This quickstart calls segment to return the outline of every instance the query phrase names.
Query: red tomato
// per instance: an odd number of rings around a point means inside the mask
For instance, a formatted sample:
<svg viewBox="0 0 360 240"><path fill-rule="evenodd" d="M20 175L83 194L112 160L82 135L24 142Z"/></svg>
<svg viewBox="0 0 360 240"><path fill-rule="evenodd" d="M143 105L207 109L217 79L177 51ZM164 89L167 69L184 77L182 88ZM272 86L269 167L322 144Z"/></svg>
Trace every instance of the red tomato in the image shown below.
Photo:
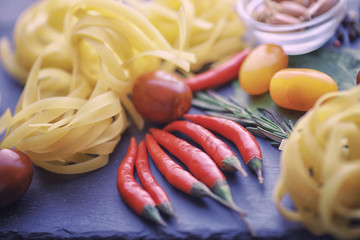
<svg viewBox="0 0 360 240"><path fill-rule="evenodd" d="M359 71L356 78L356 84L359 85L360 85L360 71Z"/></svg>
<svg viewBox="0 0 360 240"><path fill-rule="evenodd" d="M144 118L157 123L167 123L177 119L190 110L192 99L192 94L191 90L181 77L176 74L163 71L156 71L141 75L135 80L132 93L132 100L136 109Z"/></svg>
<svg viewBox="0 0 360 240"><path fill-rule="evenodd" d="M33 174L33 166L28 156L22 152L18 150L12 149L0 149L0 208L11 205L13 203L23 196L28 189L31 183Z"/></svg>

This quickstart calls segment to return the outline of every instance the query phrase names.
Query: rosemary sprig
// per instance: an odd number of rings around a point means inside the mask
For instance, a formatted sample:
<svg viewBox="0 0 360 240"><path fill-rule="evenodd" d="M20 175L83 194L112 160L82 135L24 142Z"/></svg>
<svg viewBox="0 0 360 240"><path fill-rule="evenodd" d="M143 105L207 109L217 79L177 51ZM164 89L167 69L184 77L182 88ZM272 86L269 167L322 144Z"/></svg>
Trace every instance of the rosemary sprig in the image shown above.
<svg viewBox="0 0 360 240"><path fill-rule="evenodd" d="M196 94L193 100L192 105L205 111L206 114L230 119L244 125L248 130L254 134L270 139L272 142L271 144L278 147L282 141L288 137L292 130L294 125L292 121L290 120L281 121L273 112L265 108L258 108L258 114L255 113L248 108L241 105L234 96L226 97L212 90L207 90Z"/></svg>

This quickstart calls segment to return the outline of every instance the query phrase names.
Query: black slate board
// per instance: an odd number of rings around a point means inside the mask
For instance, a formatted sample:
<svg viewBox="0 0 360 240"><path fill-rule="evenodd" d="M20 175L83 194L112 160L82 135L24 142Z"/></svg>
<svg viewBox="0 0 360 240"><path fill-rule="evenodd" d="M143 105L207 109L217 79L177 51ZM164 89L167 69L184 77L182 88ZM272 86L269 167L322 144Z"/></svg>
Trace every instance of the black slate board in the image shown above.
<svg viewBox="0 0 360 240"><path fill-rule="evenodd" d="M160 227L138 216L123 202L116 189L116 175L117 169L126 152L130 137L135 136L140 141L151 124L147 123L144 130L140 131L134 126L129 127L124 133L121 141L111 155L109 164L103 168L90 173L75 175L62 175L51 173L39 168L35 168L33 181L27 193L17 202L11 206L0 210L0 239L174 239L322 239L332 239L328 236L316 237L304 229L298 224L287 221L278 212L273 202L272 195L273 188L280 171L279 164L280 151L270 145L269 141L261 138L257 138L263 152L264 160L264 173L265 183L261 186L257 181L256 176L250 174L245 180L239 173L231 174L226 174L235 201L238 206L246 210L250 222L259 234L256 238L252 238L239 217L231 211L210 199L197 199L181 192L170 186L160 174L151 161L150 167L159 183L167 192L173 204L179 219L165 218L168 224L167 228ZM35 1L21 0L0 2L0 36L11 36L14 24L21 11ZM0 70L0 92L2 99L0 107L0 115L8 106L13 110L23 87L9 77L1 65ZM217 90L224 94L233 94L230 85ZM234 146L230 145L233 150L240 156ZM191 113L198 112L192 108Z"/></svg>

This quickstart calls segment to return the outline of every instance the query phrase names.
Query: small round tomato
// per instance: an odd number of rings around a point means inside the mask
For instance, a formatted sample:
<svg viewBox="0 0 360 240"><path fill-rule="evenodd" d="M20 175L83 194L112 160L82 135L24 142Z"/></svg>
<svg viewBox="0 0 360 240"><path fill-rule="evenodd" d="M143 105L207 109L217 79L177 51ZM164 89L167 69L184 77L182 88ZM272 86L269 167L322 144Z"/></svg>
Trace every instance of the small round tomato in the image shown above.
<svg viewBox="0 0 360 240"><path fill-rule="evenodd" d="M31 183L33 175L33 166L28 156L24 153L18 150L12 149L0 149L0 208L11 205L13 203L23 196L28 189Z"/></svg>
<svg viewBox="0 0 360 240"><path fill-rule="evenodd" d="M331 77L324 73L313 69L303 69L290 68L281 70L275 74L271 80L270 89L270 96L276 104L284 108L301 111L306 111L311 108L319 97L326 93L338 90L337 84Z"/></svg>
<svg viewBox="0 0 360 240"><path fill-rule="evenodd" d="M273 44L261 44L252 50L248 56L247 56L239 70L239 82L241 86L244 91L251 95L259 95L265 93L269 91L270 81L273 75L278 71L282 69L287 67L288 63L288 57L283 50L281 46Z"/></svg>
<svg viewBox="0 0 360 240"><path fill-rule="evenodd" d="M155 71L141 75L135 80L132 92L132 100L136 109L144 118L157 123L167 123L177 119L190 110L192 99L192 93L189 87L178 74L162 71Z"/></svg>

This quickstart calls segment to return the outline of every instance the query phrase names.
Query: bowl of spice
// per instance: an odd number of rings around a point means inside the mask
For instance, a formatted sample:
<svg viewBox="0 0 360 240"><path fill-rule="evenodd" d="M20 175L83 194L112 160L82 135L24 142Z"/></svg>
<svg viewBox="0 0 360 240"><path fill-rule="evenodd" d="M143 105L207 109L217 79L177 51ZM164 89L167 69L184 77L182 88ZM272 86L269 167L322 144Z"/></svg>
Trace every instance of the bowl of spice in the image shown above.
<svg viewBox="0 0 360 240"><path fill-rule="evenodd" d="M286 53L290 55L298 55L307 53L315 50L326 44L329 39L334 35L339 25L347 13L347 0L238 0L236 6L236 10L249 31L250 36L254 36L258 43L272 43L281 45Z"/></svg>

